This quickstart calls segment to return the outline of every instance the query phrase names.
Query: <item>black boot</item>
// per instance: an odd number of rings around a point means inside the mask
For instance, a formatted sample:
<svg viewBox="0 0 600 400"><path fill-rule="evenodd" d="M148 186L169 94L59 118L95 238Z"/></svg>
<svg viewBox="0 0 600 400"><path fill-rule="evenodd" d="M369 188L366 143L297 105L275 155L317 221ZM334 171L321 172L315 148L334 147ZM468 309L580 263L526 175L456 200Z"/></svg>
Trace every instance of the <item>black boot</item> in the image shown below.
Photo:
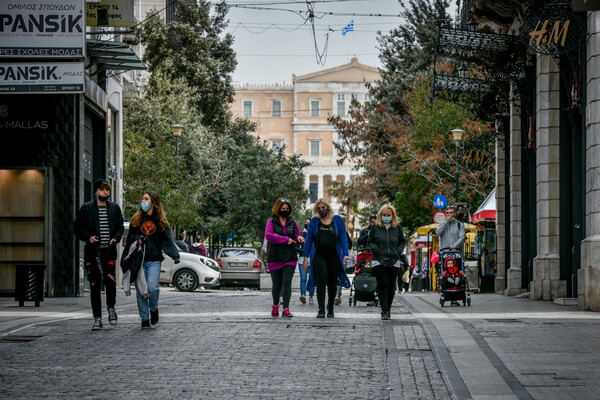
<svg viewBox="0 0 600 400"><path fill-rule="evenodd" d="M327 318L334 318L334 306L332 305L328 305L327 310Z"/></svg>
<svg viewBox="0 0 600 400"><path fill-rule="evenodd" d="M317 318L325 318L325 313L324 309L320 308L318 311Z"/></svg>

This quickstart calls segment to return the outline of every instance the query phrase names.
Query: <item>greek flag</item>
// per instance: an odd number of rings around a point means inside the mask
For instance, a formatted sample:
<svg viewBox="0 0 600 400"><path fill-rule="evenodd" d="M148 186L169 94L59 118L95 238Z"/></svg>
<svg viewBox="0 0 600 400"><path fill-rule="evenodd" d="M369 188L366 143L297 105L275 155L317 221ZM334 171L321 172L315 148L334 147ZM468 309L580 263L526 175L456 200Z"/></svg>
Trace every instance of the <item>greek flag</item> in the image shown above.
<svg viewBox="0 0 600 400"><path fill-rule="evenodd" d="M353 19L346 27L342 28L342 35L344 36L349 32L353 32L354 30L354 26Z"/></svg>

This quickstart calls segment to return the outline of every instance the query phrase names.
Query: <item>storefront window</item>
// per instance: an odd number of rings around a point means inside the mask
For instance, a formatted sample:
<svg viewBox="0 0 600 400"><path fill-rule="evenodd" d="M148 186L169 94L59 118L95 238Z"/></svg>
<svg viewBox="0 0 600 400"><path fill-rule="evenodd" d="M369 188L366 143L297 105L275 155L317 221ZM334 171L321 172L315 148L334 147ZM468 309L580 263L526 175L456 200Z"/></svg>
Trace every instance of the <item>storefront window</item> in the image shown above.
<svg viewBox="0 0 600 400"><path fill-rule="evenodd" d="M45 259L45 179L44 171L34 170L12 170L0 169L0 292L9 293L14 292L16 264L43 263Z"/></svg>

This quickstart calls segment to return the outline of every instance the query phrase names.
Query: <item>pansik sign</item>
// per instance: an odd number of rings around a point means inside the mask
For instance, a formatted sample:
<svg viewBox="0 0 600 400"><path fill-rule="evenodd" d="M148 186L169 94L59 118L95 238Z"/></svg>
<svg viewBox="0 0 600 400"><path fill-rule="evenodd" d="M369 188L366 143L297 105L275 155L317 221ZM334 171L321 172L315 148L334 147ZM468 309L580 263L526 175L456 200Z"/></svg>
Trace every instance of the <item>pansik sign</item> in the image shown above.
<svg viewBox="0 0 600 400"><path fill-rule="evenodd" d="M0 57L9 57L84 58L85 38L85 21L83 11L85 0L1 0L0 5Z"/></svg>
<svg viewBox="0 0 600 400"><path fill-rule="evenodd" d="M19 93L80 93L84 91L84 62L74 62L50 63L0 63L0 94Z"/></svg>
<svg viewBox="0 0 600 400"><path fill-rule="evenodd" d="M135 25L134 4L134 0L102 0L98 3L88 3L86 6L86 25L89 26L132 27L131 26Z"/></svg>

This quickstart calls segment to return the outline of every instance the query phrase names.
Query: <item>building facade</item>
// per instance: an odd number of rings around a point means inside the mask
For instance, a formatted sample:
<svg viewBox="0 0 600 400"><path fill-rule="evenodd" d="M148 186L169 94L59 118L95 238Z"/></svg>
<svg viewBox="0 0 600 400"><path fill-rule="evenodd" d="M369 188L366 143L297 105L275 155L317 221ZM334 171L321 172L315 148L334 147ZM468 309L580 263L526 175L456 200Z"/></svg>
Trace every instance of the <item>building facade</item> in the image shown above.
<svg viewBox="0 0 600 400"><path fill-rule="evenodd" d="M336 67L300 76L293 75L292 85L256 85L248 84L235 86L236 92L232 110L236 116L248 118L257 124L256 135L274 149L285 147L285 155L297 154L310 163L305 172L305 186L310 192L309 207L319 198L323 198L331 202L336 213L345 208L345 199L339 199L332 196L330 192L331 182L346 182L358 174L353 163L337 164L338 156L334 144L340 140L333 126L328 123L328 117L335 115L343 117L348 115L352 98L361 103L369 102L370 98L366 85L380 79L377 68L359 63L355 57L349 63Z"/></svg>

